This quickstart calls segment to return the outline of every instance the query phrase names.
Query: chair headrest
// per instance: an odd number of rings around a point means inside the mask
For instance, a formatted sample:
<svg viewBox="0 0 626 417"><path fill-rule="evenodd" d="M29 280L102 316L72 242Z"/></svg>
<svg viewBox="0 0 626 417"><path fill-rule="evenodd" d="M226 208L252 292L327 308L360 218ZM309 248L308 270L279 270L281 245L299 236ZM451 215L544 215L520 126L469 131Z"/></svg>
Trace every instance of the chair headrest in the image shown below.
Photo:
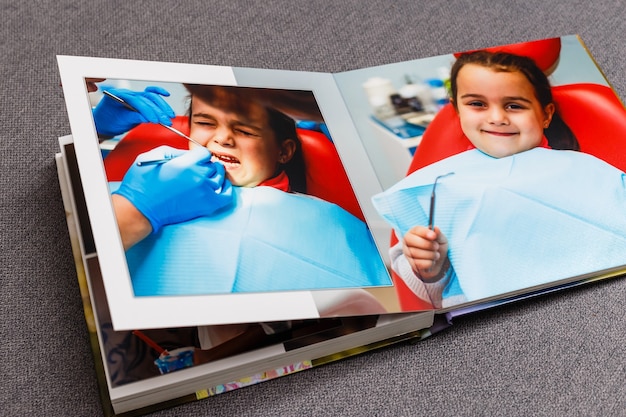
<svg viewBox="0 0 626 417"><path fill-rule="evenodd" d="M504 52L522 56L528 57L534 60L536 64L544 73L548 74L552 72L558 63L561 49L561 38L550 38L541 40L505 45L486 48L482 50L490 52ZM453 54L458 58L462 53L475 52L479 50L473 50Z"/></svg>

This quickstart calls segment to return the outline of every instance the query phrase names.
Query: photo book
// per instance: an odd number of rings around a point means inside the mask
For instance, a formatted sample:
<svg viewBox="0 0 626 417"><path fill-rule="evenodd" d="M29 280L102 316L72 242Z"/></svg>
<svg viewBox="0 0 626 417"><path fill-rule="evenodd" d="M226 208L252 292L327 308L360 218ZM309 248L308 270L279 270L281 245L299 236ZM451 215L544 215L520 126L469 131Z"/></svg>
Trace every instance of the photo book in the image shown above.
<svg viewBox="0 0 626 417"><path fill-rule="evenodd" d="M454 317L593 281L621 276L626 272L626 151L626 110L579 37L571 35L364 68L337 74L69 56L57 56L70 125L69 135L59 138L60 151L56 156L61 191L106 415L137 415L278 377L401 341L422 339L450 326Z"/></svg>

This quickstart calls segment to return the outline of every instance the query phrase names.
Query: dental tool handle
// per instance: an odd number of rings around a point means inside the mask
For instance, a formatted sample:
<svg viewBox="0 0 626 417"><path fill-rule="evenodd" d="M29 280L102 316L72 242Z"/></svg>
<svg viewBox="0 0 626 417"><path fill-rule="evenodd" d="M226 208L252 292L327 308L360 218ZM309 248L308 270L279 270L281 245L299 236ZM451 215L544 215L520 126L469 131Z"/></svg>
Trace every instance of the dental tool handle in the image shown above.
<svg viewBox="0 0 626 417"><path fill-rule="evenodd" d="M428 228L431 230L435 229L434 228L434 220L435 200L435 195L434 190L431 194L430 202L429 215L429 219Z"/></svg>

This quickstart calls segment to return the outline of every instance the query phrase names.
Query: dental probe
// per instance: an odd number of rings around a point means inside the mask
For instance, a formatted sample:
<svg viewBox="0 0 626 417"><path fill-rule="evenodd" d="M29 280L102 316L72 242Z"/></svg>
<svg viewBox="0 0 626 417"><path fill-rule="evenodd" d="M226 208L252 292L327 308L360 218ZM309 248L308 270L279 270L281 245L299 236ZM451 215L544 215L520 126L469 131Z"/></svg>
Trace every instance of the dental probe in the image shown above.
<svg viewBox="0 0 626 417"><path fill-rule="evenodd" d="M434 229L434 222L435 200L435 191L438 180L444 177L455 174L453 173L455 172L449 172L449 173L437 176L435 179L432 190L431 195L430 201L429 220L428 228L432 230Z"/></svg>
<svg viewBox="0 0 626 417"><path fill-rule="evenodd" d="M176 129L163 123L159 122L158 124L166 128L176 134L184 138L193 143L206 149L205 146ZM139 111L123 99L106 90L102 90L104 94L112 99L117 101L122 104L128 109L139 113Z"/></svg>

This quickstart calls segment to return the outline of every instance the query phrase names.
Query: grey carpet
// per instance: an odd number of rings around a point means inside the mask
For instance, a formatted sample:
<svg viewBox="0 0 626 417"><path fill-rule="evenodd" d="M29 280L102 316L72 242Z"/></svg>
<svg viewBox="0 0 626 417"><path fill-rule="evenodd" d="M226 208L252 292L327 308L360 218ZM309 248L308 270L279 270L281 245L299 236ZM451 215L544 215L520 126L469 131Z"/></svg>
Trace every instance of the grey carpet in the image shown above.
<svg viewBox="0 0 626 417"><path fill-rule="evenodd" d="M55 58L57 54L79 55L328 72L335 72L492 45L570 34L580 34L621 98L626 97L625 58L626 4L620 0L568 1L512 1L480 0L422 1L320 0L298 1L110 1L60 0L18 1L2 0L0 34L0 185L0 416L101 416L97 386L58 187L53 156L57 149L56 137L70 133ZM305 415L448 416L589 416L626 415L626 306L626 280L616 280L537 299L458 320L453 328L419 344L396 346L209 399L157 412L155 416Z"/></svg>

